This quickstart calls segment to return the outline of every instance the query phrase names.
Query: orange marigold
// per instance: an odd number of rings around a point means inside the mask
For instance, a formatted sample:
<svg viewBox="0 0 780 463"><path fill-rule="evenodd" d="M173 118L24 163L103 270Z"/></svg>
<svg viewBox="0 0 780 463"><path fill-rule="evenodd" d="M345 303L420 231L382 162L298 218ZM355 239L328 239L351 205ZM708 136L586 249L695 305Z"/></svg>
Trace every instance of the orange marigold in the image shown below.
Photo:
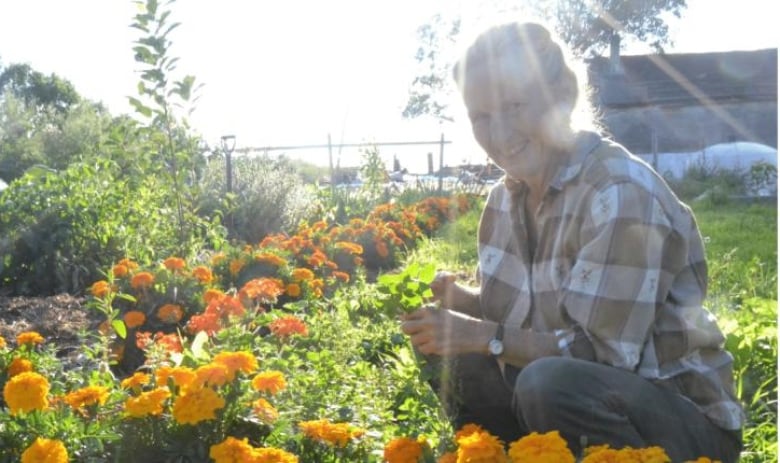
<svg viewBox="0 0 780 463"><path fill-rule="evenodd" d="M194 370L188 367L180 366L174 367L166 366L162 366L155 371L156 383L159 386L167 386L170 379L172 382L174 387L185 388L189 387L195 381L196 375Z"/></svg>
<svg viewBox="0 0 780 463"><path fill-rule="evenodd" d="M209 455L216 463L232 463L251 462L255 461L254 454L255 448L248 443L248 439L244 438L240 440L229 436L223 442L210 446Z"/></svg>
<svg viewBox="0 0 780 463"><path fill-rule="evenodd" d="M283 373L275 370L271 370L267 371L261 372L254 377L251 383L253 388L258 391L272 394L276 394L286 387L286 381Z"/></svg>
<svg viewBox="0 0 780 463"><path fill-rule="evenodd" d="M153 284L155 280L154 275L149 272L139 272L132 276L131 283L131 287L134 289L139 290L150 288Z"/></svg>
<svg viewBox="0 0 780 463"><path fill-rule="evenodd" d="M143 386L149 384L151 377L149 374L142 372L135 372L133 375L122 380L120 383L121 388L126 389L140 390Z"/></svg>
<svg viewBox="0 0 780 463"><path fill-rule="evenodd" d="M205 291L203 295L203 299L206 304L210 304L214 300L220 299L225 296L224 292L218 289L210 288Z"/></svg>
<svg viewBox="0 0 780 463"><path fill-rule="evenodd" d="M301 422L298 425L304 435L310 439L317 441L323 442L329 445L344 448L351 441L364 435L366 431L354 427L347 423L332 423L327 420L317 420Z"/></svg>
<svg viewBox="0 0 780 463"><path fill-rule="evenodd" d="M256 416L261 419L265 423L270 424L277 420L279 415L278 410L265 399L259 398L252 403L252 409Z"/></svg>
<svg viewBox="0 0 780 463"><path fill-rule="evenodd" d="M90 289L91 293L94 297L101 298L106 296L111 293L112 288L108 281L102 280L93 283Z"/></svg>
<svg viewBox="0 0 780 463"><path fill-rule="evenodd" d="M135 418L142 418L149 415L156 416L163 414L163 402L172 395L166 387L159 387L147 392L143 392L136 397L131 397L127 399L124 405L125 413L129 416Z"/></svg>
<svg viewBox="0 0 780 463"><path fill-rule="evenodd" d="M303 321L294 315L287 315L272 321L269 325L271 332L276 336L282 338L287 338L293 335L308 336L308 331L307 327Z"/></svg>
<svg viewBox="0 0 780 463"><path fill-rule="evenodd" d="M67 463L69 460L68 454L63 442L53 439L47 439L39 437L21 454L21 463Z"/></svg>
<svg viewBox="0 0 780 463"><path fill-rule="evenodd" d="M115 278L122 278L126 276L130 273L130 269L125 265L121 264L117 264L112 267L112 273Z"/></svg>
<svg viewBox="0 0 780 463"><path fill-rule="evenodd" d="M157 317L163 322L172 324L177 323L182 319L184 313L182 307L177 304L172 304L168 303L160 307L157 312Z"/></svg>
<svg viewBox="0 0 780 463"><path fill-rule="evenodd" d="M457 463L457 454L454 452L447 452L443 454L437 459L437 463Z"/></svg>
<svg viewBox="0 0 780 463"><path fill-rule="evenodd" d="M291 277L294 282L308 281L314 279L314 275L313 271L307 268L294 268L291 273Z"/></svg>
<svg viewBox="0 0 780 463"><path fill-rule="evenodd" d="M457 439L458 449L457 448L458 461L504 463L509 461L504 450L504 445L497 437L485 431L477 431Z"/></svg>
<svg viewBox="0 0 780 463"><path fill-rule="evenodd" d="M2 349L6 347L7 345L6 341L4 337L0 336L0 349Z"/></svg>
<svg viewBox="0 0 780 463"><path fill-rule="evenodd" d="M176 272L185 269L186 263L184 259L177 257L168 257L163 262L163 266L170 271Z"/></svg>
<svg viewBox="0 0 780 463"><path fill-rule="evenodd" d="M213 312L211 313L207 313L192 316L188 321L187 326L187 331L192 334L195 334L202 331L206 333L208 336L212 336L222 328L221 319L218 314Z"/></svg>
<svg viewBox="0 0 780 463"><path fill-rule="evenodd" d="M33 371L33 365L31 361L25 358L17 357L12 360L7 369L8 377L11 378L17 375L25 372L29 372Z"/></svg>
<svg viewBox="0 0 780 463"><path fill-rule="evenodd" d="M345 283L348 283L350 279L350 275L348 273L341 271L337 271L337 270L332 272L333 277Z"/></svg>
<svg viewBox="0 0 780 463"><path fill-rule="evenodd" d="M277 267L282 267L287 265L287 261L283 258L274 254L270 253L262 253L255 256L255 260L268 263Z"/></svg>
<svg viewBox="0 0 780 463"><path fill-rule="evenodd" d="M274 278L257 278L246 282L239 292L239 299L259 300L262 302L276 302L277 297L283 293L284 289L284 285L281 280Z"/></svg>
<svg viewBox="0 0 780 463"><path fill-rule="evenodd" d="M243 261L239 259L235 259L230 262L229 267L230 274L234 276L238 274L243 267L244 266L244 262Z"/></svg>
<svg viewBox="0 0 780 463"><path fill-rule="evenodd" d="M254 450L253 457L254 458L253 462L258 463L298 463L299 459L297 456L279 448L267 447L269 448L258 448Z"/></svg>
<svg viewBox="0 0 780 463"><path fill-rule="evenodd" d="M201 283L206 284L211 283L214 279L212 271L207 267L202 265L195 267L192 271L192 276L196 279Z"/></svg>
<svg viewBox="0 0 780 463"><path fill-rule="evenodd" d="M25 346L32 347L43 343L44 339L38 332L32 331L27 331L18 334L16 338L17 344L19 346Z"/></svg>
<svg viewBox="0 0 780 463"><path fill-rule="evenodd" d="M508 454L512 462L516 462L531 461L543 463L574 463L575 459L566 442L560 435L558 431L553 431L543 434L534 432L519 439L511 444Z"/></svg>
<svg viewBox="0 0 780 463"><path fill-rule="evenodd" d="M224 365L227 369L228 373L228 380L231 381L235 378L235 374L239 371L248 374L257 370L258 366L258 362L255 356L248 352L238 351L240 352L221 352L216 355L213 360L213 363Z"/></svg>
<svg viewBox="0 0 780 463"><path fill-rule="evenodd" d="M188 389L176 398L173 405L172 412L174 419L181 424L196 424L202 421L215 419L217 410L224 408L225 404L225 400L221 397L212 389L205 387Z"/></svg>
<svg viewBox="0 0 780 463"><path fill-rule="evenodd" d="M387 463L417 463L423 455L423 442L407 437L401 437L392 440L385 445L383 453L384 459Z"/></svg>
<svg viewBox="0 0 780 463"><path fill-rule="evenodd" d="M88 386L83 388L73 391L65 395L64 401L74 409L79 409L83 407L87 407L93 405L104 405L109 395L108 388L101 386Z"/></svg>
<svg viewBox="0 0 780 463"><path fill-rule="evenodd" d="M228 381L228 377L229 373L228 369L225 365L217 363L210 363L199 367L195 371L196 378L193 382L193 387L197 387L214 386L219 387L225 385Z"/></svg>
<svg viewBox="0 0 780 463"><path fill-rule="evenodd" d="M346 241L340 241L335 243L335 247L338 249L343 250L351 254L355 255L359 255L363 254L363 248L360 244L352 242Z"/></svg>
<svg viewBox="0 0 780 463"><path fill-rule="evenodd" d="M285 292L291 297L296 298L300 296L302 291L300 285L297 283L291 283L286 286L286 288Z"/></svg>
<svg viewBox="0 0 780 463"><path fill-rule="evenodd" d="M128 329L136 328L143 325L146 320L146 316L142 311L130 311L124 314L123 319L126 326Z"/></svg>
<svg viewBox="0 0 780 463"><path fill-rule="evenodd" d="M9 379L4 386L3 394L5 401L9 408L11 414L15 414L19 412L29 412L33 410L42 410L48 407L48 395L50 387L48 380L43 376L34 372L23 372Z"/></svg>

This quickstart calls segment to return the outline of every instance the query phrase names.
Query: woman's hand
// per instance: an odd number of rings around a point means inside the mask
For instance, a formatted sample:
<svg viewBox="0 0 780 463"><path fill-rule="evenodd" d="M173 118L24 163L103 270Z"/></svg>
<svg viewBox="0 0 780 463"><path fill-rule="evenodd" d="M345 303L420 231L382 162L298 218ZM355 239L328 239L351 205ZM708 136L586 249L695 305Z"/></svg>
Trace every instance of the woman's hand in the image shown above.
<svg viewBox="0 0 780 463"><path fill-rule="evenodd" d="M446 309L439 309L431 307L423 307L414 312L402 316L401 331L409 336L412 343L420 352L426 355L437 355L441 356L458 354L475 351L475 346L487 345L487 341L482 342L479 338L481 330L476 329L483 321L464 314Z"/></svg>
<svg viewBox="0 0 780 463"><path fill-rule="evenodd" d="M450 272L444 271L438 271L435 276L433 281L430 284L430 288L433 293L432 301L440 301L444 307L451 308L453 305L453 291L455 287L456 275Z"/></svg>

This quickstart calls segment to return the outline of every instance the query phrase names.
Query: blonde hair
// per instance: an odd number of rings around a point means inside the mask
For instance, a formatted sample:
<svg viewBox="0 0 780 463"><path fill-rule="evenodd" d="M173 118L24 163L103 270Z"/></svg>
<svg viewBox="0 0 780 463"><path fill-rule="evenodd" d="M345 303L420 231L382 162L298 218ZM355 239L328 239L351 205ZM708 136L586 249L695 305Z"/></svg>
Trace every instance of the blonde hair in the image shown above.
<svg viewBox="0 0 780 463"><path fill-rule="evenodd" d="M578 130L598 130L595 113L590 101L590 92L582 63L575 62L571 57L567 47L544 26L535 22L512 22L493 26L478 35L453 67L453 77L462 94L467 71L471 68L487 66L492 72L513 71L518 70L528 76L529 82L539 89L548 109L542 117L549 136L553 139L560 136L561 129L568 129L572 133Z"/></svg>

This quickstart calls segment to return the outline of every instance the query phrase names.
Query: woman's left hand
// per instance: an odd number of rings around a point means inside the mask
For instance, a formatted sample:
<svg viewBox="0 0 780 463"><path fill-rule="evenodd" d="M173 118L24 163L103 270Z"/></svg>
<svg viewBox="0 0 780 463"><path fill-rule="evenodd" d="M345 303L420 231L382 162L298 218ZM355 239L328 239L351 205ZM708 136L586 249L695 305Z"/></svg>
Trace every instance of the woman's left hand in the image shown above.
<svg viewBox="0 0 780 463"><path fill-rule="evenodd" d="M446 309L439 309L431 307L423 307L413 312L402 316L401 331L409 336L412 343L421 353L428 355L437 355L441 356L466 353L472 351L474 345L480 345L477 337L480 330L475 328L483 321L461 313Z"/></svg>

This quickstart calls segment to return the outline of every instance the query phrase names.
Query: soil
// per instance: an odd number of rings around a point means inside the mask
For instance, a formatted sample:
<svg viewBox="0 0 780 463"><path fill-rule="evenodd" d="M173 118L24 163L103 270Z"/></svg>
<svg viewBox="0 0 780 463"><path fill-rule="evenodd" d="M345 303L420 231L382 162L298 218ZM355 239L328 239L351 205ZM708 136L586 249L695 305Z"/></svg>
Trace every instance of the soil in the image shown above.
<svg viewBox="0 0 780 463"><path fill-rule="evenodd" d="M99 324L98 314L85 307L86 298L74 296L67 294L62 294L46 297L0 297L0 334L9 345L15 345L16 334L26 331L35 331L42 335L47 343L52 343L63 348L77 346L81 344L80 332L95 328Z"/></svg>

